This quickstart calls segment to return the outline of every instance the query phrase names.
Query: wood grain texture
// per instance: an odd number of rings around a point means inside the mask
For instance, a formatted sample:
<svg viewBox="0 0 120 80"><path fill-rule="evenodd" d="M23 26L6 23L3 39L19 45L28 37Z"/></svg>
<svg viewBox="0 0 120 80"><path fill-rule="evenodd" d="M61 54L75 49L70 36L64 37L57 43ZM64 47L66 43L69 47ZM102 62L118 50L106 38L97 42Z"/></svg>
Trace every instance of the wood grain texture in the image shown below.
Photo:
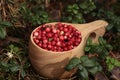
<svg viewBox="0 0 120 80"><path fill-rule="evenodd" d="M71 58L76 57L82 57L80 56L84 55L84 49L86 42L88 38L91 34L92 33L96 34L95 35L95 37L94 35L92 39L94 43L95 42L98 42L98 38L99 36L103 36L105 32L105 27L109 24L105 21L101 20L98 20L96 21L84 24L76 24L66 23L64 24L69 24L73 26L81 32L82 40L80 44L75 48L71 50L62 52L56 52L48 51L37 46L34 42L32 36L33 33L37 28L31 33L29 45L29 57L32 65L39 74L43 76L48 78L55 79L68 78L72 76L76 71L77 70L72 70L68 72L64 70L65 67L68 63ZM49 24L53 24L53 25L57 22L52 22L54 23L47 23Z"/></svg>

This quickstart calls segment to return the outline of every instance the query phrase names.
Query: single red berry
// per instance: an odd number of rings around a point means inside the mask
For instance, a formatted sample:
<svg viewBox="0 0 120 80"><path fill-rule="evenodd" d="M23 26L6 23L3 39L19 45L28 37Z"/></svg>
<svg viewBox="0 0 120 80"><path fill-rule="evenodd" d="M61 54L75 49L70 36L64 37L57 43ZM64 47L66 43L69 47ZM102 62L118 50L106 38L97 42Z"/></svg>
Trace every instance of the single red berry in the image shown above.
<svg viewBox="0 0 120 80"><path fill-rule="evenodd" d="M64 43L62 43L62 47L65 47L67 45Z"/></svg>
<svg viewBox="0 0 120 80"><path fill-rule="evenodd" d="M45 39L46 40L43 40L44 45L45 44L49 41Z"/></svg>
<svg viewBox="0 0 120 80"><path fill-rule="evenodd" d="M62 51L62 48L61 47L57 47L57 51L60 52Z"/></svg>
<svg viewBox="0 0 120 80"><path fill-rule="evenodd" d="M39 42L39 40L38 39L34 39L34 41L37 45Z"/></svg>
<svg viewBox="0 0 120 80"><path fill-rule="evenodd" d="M48 38L45 36L46 35L42 36L42 40L46 40Z"/></svg>
<svg viewBox="0 0 120 80"><path fill-rule="evenodd" d="M53 47L50 45L48 45L47 48L50 49Z"/></svg>
<svg viewBox="0 0 120 80"><path fill-rule="evenodd" d="M81 38L77 38L77 40L75 41L80 42L81 40Z"/></svg>
<svg viewBox="0 0 120 80"><path fill-rule="evenodd" d="M54 34L54 38L57 38L58 36L58 34Z"/></svg>
<svg viewBox="0 0 120 80"><path fill-rule="evenodd" d="M40 34L38 32L34 32L33 35L34 36L36 37Z"/></svg>
<svg viewBox="0 0 120 80"><path fill-rule="evenodd" d="M57 34L61 33L60 32L59 28L57 31Z"/></svg>
<svg viewBox="0 0 120 80"><path fill-rule="evenodd" d="M38 35L37 39L41 39L41 35Z"/></svg>
<svg viewBox="0 0 120 80"><path fill-rule="evenodd" d="M56 29L52 29L53 34L54 33L57 33L57 30Z"/></svg>
<svg viewBox="0 0 120 80"><path fill-rule="evenodd" d="M37 45L40 47L42 47L42 44L40 43Z"/></svg>
<svg viewBox="0 0 120 80"><path fill-rule="evenodd" d="M59 30L63 30L64 29L62 25L60 28L59 26Z"/></svg>
<svg viewBox="0 0 120 80"><path fill-rule="evenodd" d="M54 46L56 43L55 41L52 41L51 44L52 45Z"/></svg>
<svg viewBox="0 0 120 80"><path fill-rule="evenodd" d="M67 39L67 36L65 34L64 39Z"/></svg>
<svg viewBox="0 0 120 80"><path fill-rule="evenodd" d="M47 45L48 44L43 44L42 47L46 49Z"/></svg>
<svg viewBox="0 0 120 80"><path fill-rule="evenodd" d="M50 32L51 30L48 26L45 30L46 32Z"/></svg>
<svg viewBox="0 0 120 80"><path fill-rule="evenodd" d="M64 32L68 32L68 28L66 26L64 29Z"/></svg>
<svg viewBox="0 0 120 80"><path fill-rule="evenodd" d="M66 32L65 35L68 36L70 35L70 32Z"/></svg>
<svg viewBox="0 0 120 80"><path fill-rule="evenodd" d="M56 44L57 46L61 46L61 42L59 40Z"/></svg>
<svg viewBox="0 0 120 80"><path fill-rule="evenodd" d="M49 40L47 44L50 45L53 43L50 41Z"/></svg>
<svg viewBox="0 0 120 80"><path fill-rule="evenodd" d="M64 36L61 35L59 38L61 39L59 40L64 40Z"/></svg>
<svg viewBox="0 0 120 80"><path fill-rule="evenodd" d="M66 47L64 47L63 50L66 51L69 49Z"/></svg>
<svg viewBox="0 0 120 80"><path fill-rule="evenodd" d="M44 36L45 36L46 32L44 31L42 31L41 35Z"/></svg>
<svg viewBox="0 0 120 80"><path fill-rule="evenodd" d="M55 52L57 50L57 46L54 46L53 49Z"/></svg>
<svg viewBox="0 0 120 80"><path fill-rule="evenodd" d="M48 38L51 38L52 37L52 33L48 33L46 34Z"/></svg>
<svg viewBox="0 0 120 80"><path fill-rule="evenodd" d="M75 46L78 46L80 44L77 42L75 42Z"/></svg>

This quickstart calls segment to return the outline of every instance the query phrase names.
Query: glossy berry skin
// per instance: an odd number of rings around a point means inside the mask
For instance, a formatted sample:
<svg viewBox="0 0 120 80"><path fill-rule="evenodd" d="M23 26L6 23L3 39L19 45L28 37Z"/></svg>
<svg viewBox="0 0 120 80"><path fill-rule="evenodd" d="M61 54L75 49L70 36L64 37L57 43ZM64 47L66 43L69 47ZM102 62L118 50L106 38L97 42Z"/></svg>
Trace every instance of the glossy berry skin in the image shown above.
<svg viewBox="0 0 120 80"><path fill-rule="evenodd" d="M40 47L49 51L60 52L67 51L72 49L76 47L80 44L82 38L81 37L81 33L75 28L71 25L65 24L59 22L59 23L54 24L56 25L49 24L45 24L38 28L33 32L33 40L37 46L38 45Z"/></svg>

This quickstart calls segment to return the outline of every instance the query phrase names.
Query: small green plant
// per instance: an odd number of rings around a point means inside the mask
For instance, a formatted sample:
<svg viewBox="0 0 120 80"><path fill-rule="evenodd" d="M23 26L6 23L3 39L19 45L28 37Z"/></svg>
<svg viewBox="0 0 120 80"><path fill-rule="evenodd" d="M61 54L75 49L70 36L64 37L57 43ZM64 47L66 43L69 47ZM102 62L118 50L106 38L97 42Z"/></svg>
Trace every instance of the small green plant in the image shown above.
<svg viewBox="0 0 120 80"><path fill-rule="evenodd" d="M63 16L63 21L75 23L84 23L85 21L82 14L79 9L79 6L76 4L72 4L74 5L68 5L67 9L66 10L66 16Z"/></svg>
<svg viewBox="0 0 120 80"><path fill-rule="evenodd" d="M115 66L119 66L120 68L120 62L116 59L108 56L107 58L106 56L106 63L109 71L111 71Z"/></svg>
<svg viewBox="0 0 120 80"><path fill-rule="evenodd" d="M84 0L83 2L79 3L80 10L85 14L87 14L96 9L96 7L93 1L94 0ZM79 2L79 1L78 0L78 2Z"/></svg>
<svg viewBox="0 0 120 80"><path fill-rule="evenodd" d="M66 9L64 14L62 15L64 15L62 19L64 19L62 20L66 22L77 23L85 23L86 22L84 17L85 15L90 13L92 11L96 9L96 7L93 1L91 0L87 0L80 2L82 1L76 0L76 3L72 4L73 5L68 5Z"/></svg>
<svg viewBox="0 0 120 80"><path fill-rule="evenodd" d="M113 51L117 51L120 52L120 45L119 47L120 41L120 34L119 36L120 32L120 16L117 15L113 12L115 11L105 11L104 9L100 9L98 13L97 14L98 17L101 18L102 18L108 22L109 24L106 29L107 29L108 34L109 33L112 33L112 38L110 42L111 43L113 47ZM109 35L109 37L110 37L110 36Z"/></svg>
<svg viewBox="0 0 120 80"><path fill-rule="evenodd" d="M83 56L79 58L77 58L75 57L70 60L68 64L65 68L68 72L69 71L75 68L79 69L77 71L77 73L78 77L82 80L88 80L88 77L89 73L93 75L94 75L98 72L102 70L102 68L95 58L88 58L88 56L84 55L86 56Z"/></svg>
<svg viewBox="0 0 120 80"><path fill-rule="evenodd" d="M112 11L105 10L102 8L98 10L98 13L95 13L95 18L99 19L103 19L107 21L108 23L109 21L109 24L107 28L106 27L107 31L111 31L116 32L114 33L120 32L120 16L117 15L113 12L115 11L110 10Z"/></svg>
<svg viewBox="0 0 120 80"><path fill-rule="evenodd" d="M88 40L86 44L85 51L86 53L91 54L97 54L100 59L105 59L108 54L109 54L109 50L112 50L112 46L109 44L107 44L106 40L103 39L103 37L99 37L98 39L99 43L100 44L92 43L92 39L90 38L88 38Z"/></svg>
<svg viewBox="0 0 120 80"><path fill-rule="evenodd" d="M13 80L13 79L17 80L19 78L20 79L25 77L26 73L25 69L27 69L30 65L27 61L26 63L24 57L22 60L22 56L19 56L24 53L24 52L20 50L20 48L15 46L11 44L12 45L9 45L7 49L3 50L6 52L2 54L4 55L0 55L0 57L2 57L0 60L0 72L2 72L2 75L1 73L0 78L5 78L1 76L6 76L7 79ZM17 76L18 73L18 78Z"/></svg>
<svg viewBox="0 0 120 80"><path fill-rule="evenodd" d="M44 23L49 22L49 17L46 11L45 13L45 10L43 10L37 7L36 6L31 9L30 9L25 5L27 4L23 4L20 9L20 13L22 18L23 18L23 21L27 24L31 24L33 26L39 25Z"/></svg>
<svg viewBox="0 0 120 80"><path fill-rule="evenodd" d="M120 32L120 16L115 15L114 12L110 11L106 11L105 13L106 19L110 24L108 25L107 30L112 30L112 29L116 31Z"/></svg>
<svg viewBox="0 0 120 80"><path fill-rule="evenodd" d="M120 33L119 33L115 35L114 35L112 39L110 40L112 40L111 43L113 46L113 50L119 52L120 52Z"/></svg>
<svg viewBox="0 0 120 80"><path fill-rule="evenodd" d="M0 39L4 39L6 36L7 35L6 30L5 28L13 26L12 25L12 24L6 21L1 21L0 19Z"/></svg>

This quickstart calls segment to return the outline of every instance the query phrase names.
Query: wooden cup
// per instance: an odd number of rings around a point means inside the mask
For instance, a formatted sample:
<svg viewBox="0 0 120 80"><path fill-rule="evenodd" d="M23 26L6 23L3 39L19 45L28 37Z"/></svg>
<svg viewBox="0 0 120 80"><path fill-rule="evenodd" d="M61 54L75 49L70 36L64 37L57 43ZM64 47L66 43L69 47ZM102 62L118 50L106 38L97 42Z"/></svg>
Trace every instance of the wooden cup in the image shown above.
<svg viewBox="0 0 120 80"><path fill-rule="evenodd" d="M82 57L80 56L84 55L84 49L86 42L89 36L90 37L91 37L93 42L97 43L98 42L98 38L99 36L103 36L105 32L105 27L109 24L105 21L101 20L98 20L96 21L84 24L78 24L66 23L64 24L69 24L76 28L77 30L81 32L82 40L81 42L77 47L73 49L68 51L58 52L49 51L41 48L34 43L33 38L33 33L37 28L31 33L29 45L29 57L32 64L32 65L37 72L41 75L50 79L59 79L68 78L72 76L76 71L75 69L70 71L69 72L64 69L65 67L68 63L71 58L76 57ZM48 23L46 24L51 24L53 25L57 23L55 22L53 23ZM39 27L41 27L40 25Z"/></svg>

